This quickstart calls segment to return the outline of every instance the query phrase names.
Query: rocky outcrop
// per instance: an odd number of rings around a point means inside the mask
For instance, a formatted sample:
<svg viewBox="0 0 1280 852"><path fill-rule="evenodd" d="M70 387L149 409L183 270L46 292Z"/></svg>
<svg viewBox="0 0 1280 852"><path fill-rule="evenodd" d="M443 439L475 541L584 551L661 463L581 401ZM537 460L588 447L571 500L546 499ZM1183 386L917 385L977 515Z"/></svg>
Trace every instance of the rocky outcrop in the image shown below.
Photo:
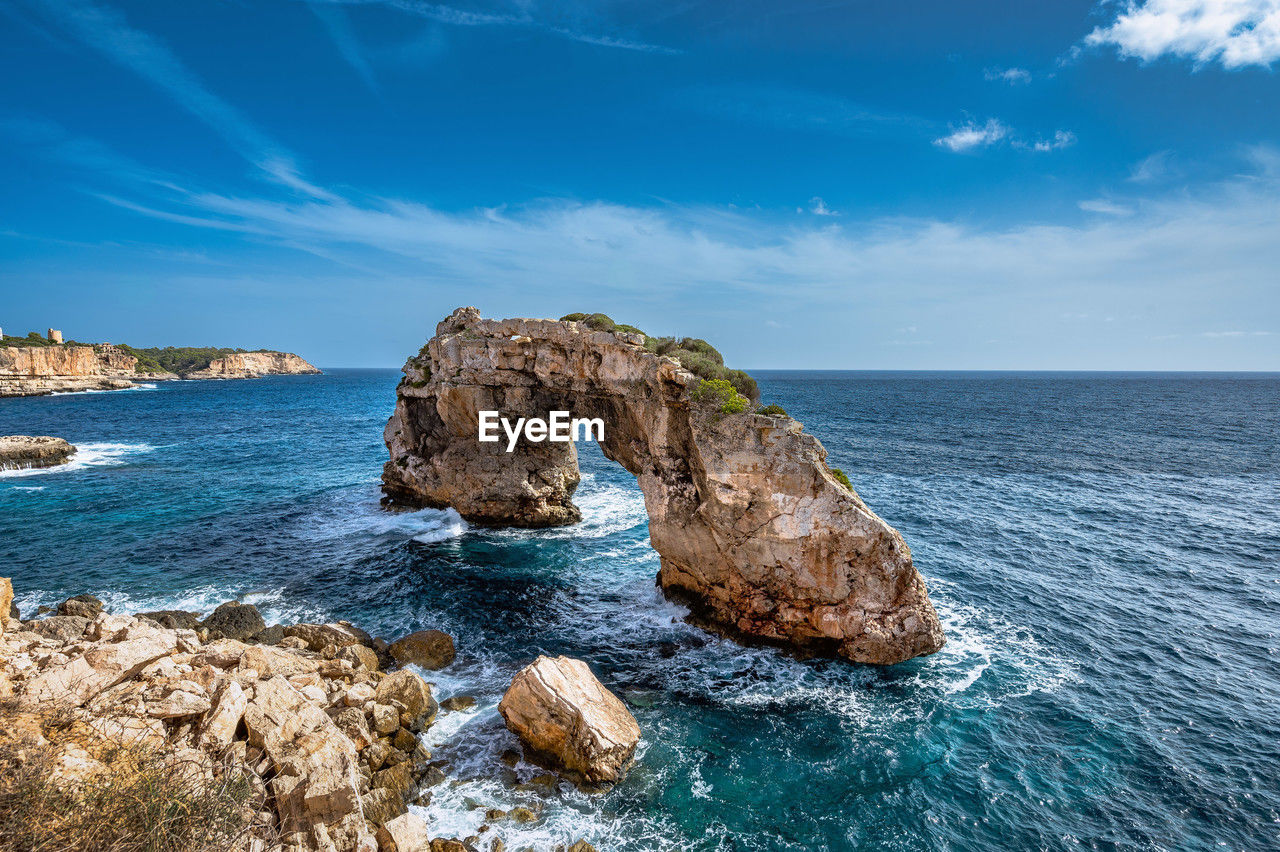
<svg viewBox="0 0 1280 852"><path fill-rule="evenodd" d="M0 470L10 470L52 467L66 463L77 448L61 438L46 436L2 436L0 440Z"/></svg>
<svg viewBox="0 0 1280 852"><path fill-rule="evenodd" d="M334 655L332 641L319 653L307 647L261 646L226 638L203 640L201 631L165 628L148 619L110 614L89 606L92 616L60 615L26 623L0 622L0 696L29 717L56 715L60 730L81 730L81 741L57 753L56 782L78 783L111 769L109 761L95 759L126 742L147 747L188 774L194 790L217 787L229 771L247 780L242 786L259 793L259 804L248 809L236 849L289 851L374 852L379 849L421 852L427 848L425 826L415 817L406 817L408 804L416 800L431 758L416 736L433 722L438 709L429 685L412 671L382 672ZM7 614L11 584L0 578L0 605ZM320 625L343 635L356 635L341 625ZM56 619L62 622L56 631L40 629Z"/></svg>
<svg viewBox="0 0 1280 852"><path fill-rule="evenodd" d="M61 392L92 390L115 390L135 387L139 376L135 371L137 359L112 344L103 344L95 346L0 347L0 397L44 395Z"/></svg>
<svg viewBox="0 0 1280 852"><path fill-rule="evenodd" d="M268 351L260 352L232 353L220 358L213 359L207 367L181 374L184 379L233 379L256 378L268 375L299 374L321 374L320 370L297 355L290 353Z"/></svg>
<svg viewBox="0 0 1280 852"><path fill-rule="evenodd" d="M454 661L456 653L452 637L441 631L432 629L413 632L389 645L388 652L398 663L419 665L425 668L434 670L443 669Z"/></svg>
<svg viewBox="0 0 1280 852"><path fill-rule="evenodd" d="M638 724L624 704L597 680L585 662L571 658L539 656L534 662L517 673L499 705L499 710L508 727L534 754L592 784L616 782L632 759L641 734Z"/></svg>
<svg viewBox="0 0 1280 852"><path fill-rule="evenodd" d="M582 323L531 319L485 320L475 308L460 308L438 325L436 335L406 364L395 410L383 434L391 456L382 473L385 494L397 505L452 507L471 522L532 527L573 523L581 517L571 498L580 478L574 444L520 440L509 454L505 442L478 442L478 411L497 410L505 417L547 417L553 409L604 421L603 453L636 476L647 507L651 543L662 560L658 580L665 592L688 603L699 621L729 633L860 662L888 664L936 651L944 644L941 626L904 539L831 472L823 445L791 418L743 411L731 414L697 400L701 381L674 360L646 350L641 334L594 331Z"/></svg>

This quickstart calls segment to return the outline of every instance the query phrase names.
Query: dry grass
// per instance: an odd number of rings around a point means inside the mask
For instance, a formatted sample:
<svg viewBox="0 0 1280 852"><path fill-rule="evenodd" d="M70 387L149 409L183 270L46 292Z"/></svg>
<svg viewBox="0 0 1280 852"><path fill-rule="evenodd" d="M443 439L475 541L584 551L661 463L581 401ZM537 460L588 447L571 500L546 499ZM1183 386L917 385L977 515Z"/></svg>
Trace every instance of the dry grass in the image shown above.
<svg viewBox="0 0 1280 852"><path fill-rule="evenodd" d="M247 848L253 832L255 815L263 808L262 796L240 772L228 765L210 766L176 760L171 750L110 741L92 733L80 719L68 712L23 713L11 704L0 707L0 852L207 852ZM52 775L59 753L78 746L105 767L72 784Z"/></svg>

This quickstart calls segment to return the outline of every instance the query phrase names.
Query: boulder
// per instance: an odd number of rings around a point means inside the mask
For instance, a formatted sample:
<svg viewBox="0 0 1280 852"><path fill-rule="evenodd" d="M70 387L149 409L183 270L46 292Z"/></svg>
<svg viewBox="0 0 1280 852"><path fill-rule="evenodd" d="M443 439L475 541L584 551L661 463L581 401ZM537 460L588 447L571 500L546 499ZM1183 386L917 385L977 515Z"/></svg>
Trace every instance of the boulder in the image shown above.
<svg viewBox="0 0 1280 852"><path fill-rule="evenodd" d="M370 647L363 645L351 645L341 648L338 652L337 658L351 663L354 669L362 669L374 672L380 668L378 653Z"/></svg>
<svg viewBox="0 0 1280 852"><path fill-rule="evenodd" d="M396 641L389 646L389 652L398 664L413 664L434 670L442 669L452 663L455 657L455 649L453 639L448 634L438 630L431 629L414 632Z"/></svg>
<svg viewBox="0 0 1280 852"><path fill-rule="evenodd" d="M178 629L193 630L200 626L200 617L199 613L178 610L164 610L158 611L138 613L136 617L149 620L164 628L171 629Z"/></svg>
<svg viewBox="0 0 1280 852"><path fill-rule="evenodd" d="M385 822L378 830L377 838L381 852L427 852L429 845L427 824L414 813L406 813Z"/></svg>
<svg viewBox="0 0 1280 852"><path fill-rule="evenodd" d="M56 610L60 616L76 616L93 620L104 608L103 602L95 596L87 594L83 594L69 598L61 603Z"/></svg>
<svg viewBox="0 0 1280 852"><path fill-rule="evenodd" d="M401 710L401 725L414 731L424 730L433 722L438 711L438 705L432 696L430 686L418 675L410 671L402 669L387 676L380 681L375 690L375 701L384 704L396 704L405 709Z"/></svg>
<svg viewBox="0 0 1280 852"><path fill-rule="evenodd" d="M255 606L232 601L220 605L199 625L208 630L210 639L226 638L244 641L265 629L265 622Z"/></svg>
<svg viewBox="0 0 1280 852"><path fill-rule="evenodd" d="M284 627L284 636L301 639L310 650L318 652L331 645L338 649L358 645L371 647L373 639L366 632L348 622L336 622L324 624L302 624L288 625Z"/></svg>
<svg viewBox="0 0 1280 852"><path fill-rule="evenodd" d="M200 734L200 745L216 750L221 750L230 746L247 707L247 697L242 687L235 680L228 680L219 694L213 707L205 718Z"/></svg>
<svg viewBox="0 0 1280 852"><path fill-rule="evenodd" d="M0 578L0 633L7 631L10 620L17 621L17 617L14 613L13 592L11 578Z"/></svg>
<svg viewBox="0 0 1280 852"><path fill-rule="evenodd" d="M622 702L598 681L585 662L571 658L539 656L534 662L517 673L498 707L508 728L520 738L529 749L555 766L592 783L612 783L619 779L632 758L641 735L637 722Z"/></svg>

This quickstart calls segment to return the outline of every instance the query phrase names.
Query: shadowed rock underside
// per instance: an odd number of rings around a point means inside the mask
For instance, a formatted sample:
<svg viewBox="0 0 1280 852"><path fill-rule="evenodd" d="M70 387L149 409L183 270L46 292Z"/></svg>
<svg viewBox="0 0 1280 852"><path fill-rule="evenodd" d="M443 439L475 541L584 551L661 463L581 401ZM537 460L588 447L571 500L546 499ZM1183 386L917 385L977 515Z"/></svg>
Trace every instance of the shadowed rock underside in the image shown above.
<svg viewBox="0 0 1280 852"><path fill-rule="evenodd" d="M486 320L473 308L460 308L438 325L436 336L406 364L395 411L383 434L391 456L383 473L384 490L393 504L455 508L468 522L531 527L572 524L582 517L571 498L580 478L574 444L520 441L510 454L504 442L482 443L477 440L478 411L497 410L506 418L547 417L553 409L605 421L603 453L635 475L645 499L651 542L661 559L658 582L667 594L688 604L699 622L731 634L859 662L890 664L939 650L944 641L939 621L904 539L831 474L822 444L793 419L747 412L725 415L692 399L700 380L673 360L647 351L642 334L596 331L580 323L533 319Z"/></svg>

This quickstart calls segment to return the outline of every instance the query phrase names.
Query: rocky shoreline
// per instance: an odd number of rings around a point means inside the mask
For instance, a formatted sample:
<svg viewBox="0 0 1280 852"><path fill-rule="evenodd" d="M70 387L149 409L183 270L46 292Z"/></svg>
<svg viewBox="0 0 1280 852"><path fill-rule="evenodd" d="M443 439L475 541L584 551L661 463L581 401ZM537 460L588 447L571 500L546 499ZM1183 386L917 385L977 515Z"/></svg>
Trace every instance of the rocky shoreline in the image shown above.
<svg viewBox="0 0 1280 852"><path fill-rule="evenodd" d="M76 829L77 815L144 776L148 793L199 805L202 817L172 828L196 833L166 848L231 849L264 852L504 852L503 823L536 823L542 817L535 809L488 810L484 824L471 837L433 837L431 827L413 806L428 803L434 787L451 782L448 761L435 760L420 738L441 715L475 702L459 695L438 703L422 672L447 667L454 659L453 639L440 631L418 631L389 644L348 623L268 625L252 605L228 601L206 616L181 610L113 615L91 594L68 598L54 610L23 621L13 605L12 581L0 580L0 800L32 809L54 800L42 826L0 824L0 830L46 831L46 840ZM633 717L579 660L539 658L517 674L502 702L502 714L530 758L591 790L620 779L641 735ZM86 830L110 831L119 809L96 818ZM578 839L567 852L595 852L589 843ZM131 767L128 778L117 777L122 765Z"/></svg>

